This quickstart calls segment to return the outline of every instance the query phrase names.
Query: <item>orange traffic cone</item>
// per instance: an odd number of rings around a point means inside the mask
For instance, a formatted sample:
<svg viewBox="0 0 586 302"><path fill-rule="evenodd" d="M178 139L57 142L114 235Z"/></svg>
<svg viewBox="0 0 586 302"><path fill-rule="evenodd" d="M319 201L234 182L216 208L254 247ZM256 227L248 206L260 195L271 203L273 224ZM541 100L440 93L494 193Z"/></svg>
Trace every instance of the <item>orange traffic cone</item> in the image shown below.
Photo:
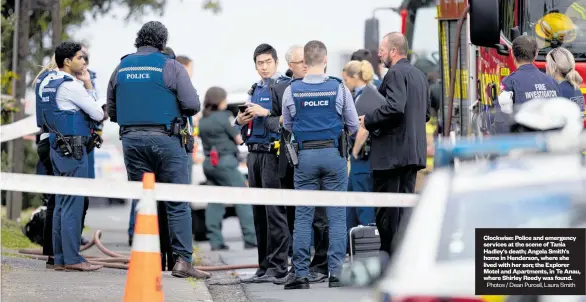
<svg viewBox="0 0 586 302"><path fill-rule="evenodd" d="M137 212L132 249L126 283L124 298L124 302L145 302L164 301L164 297L162 287L162 268L160 252L159 233L156 200L154 194L154 190L155 178L153 173L145 173L143 177L143 186L144 192L142 197L137 206Z"/></svg>

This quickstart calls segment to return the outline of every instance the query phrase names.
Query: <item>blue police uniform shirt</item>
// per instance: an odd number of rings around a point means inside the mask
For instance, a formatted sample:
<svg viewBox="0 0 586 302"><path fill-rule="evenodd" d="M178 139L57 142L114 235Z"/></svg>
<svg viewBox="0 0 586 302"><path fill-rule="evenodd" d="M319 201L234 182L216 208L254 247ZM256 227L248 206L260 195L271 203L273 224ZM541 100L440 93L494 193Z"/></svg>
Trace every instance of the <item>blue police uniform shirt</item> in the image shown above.
<svg viewBox="0 0 586 302"><path fill-rule="evenodd" d="M314 84L307 83L301 80L293 80L290 85L296 112L293 118L293 123L292 132L301 149L303 149L303 142L310 141L320 141L333 140L336 146L344 127L342 119L336 108L336 101L341 80L333 77L328 77L325 82Z"/></svg>
<svg viewBox="0 0 586 302"><path fill-rule="evenodd" d="M563 81L559 83L559 87L560 91L562 97L566 98L575 103L579 106L580 110L583 116L584 114L584 109L585 105L584 101L584 97L580 89L575 89L572 84L568 81Z"/></svg>
<svg viewBox="0 0 586 302"><path fill-rule="evenodd" d="M90 136L90 117L82 110L73 111L60 109L57 104L57 92L60 86L67 81L74 81L74 79L66 75L61 74L53 77L46 85L42 87L41 94L42 95L41 99L40 112L41 116L46 122L46 131L53 134L57 133L66 136Z"/></svg>
<svg viewBox="0 0 586 302"><path fill-rule="evenodd" d="M170 57L160 52L154 52L146 54L131 54L123 57L119 67L117 77L116 98L117 102L116 107L117 123L121 126L144 125L165 125L169 131L174 118L182 117L176 95L165 84L163 78L163 68Z"/></svg>
<svg viewBox="0 0 586 302"><path fill-rule="evenodd" d="M272 87L277 84L283 81L290 81L290 78L277 74L276 77L265 81L261 81L253 85L253 90L250 99L251 103L257 104L270 111L272 111L273 99ZM267 120L267 117L259 117L254 118L252 122L252 130L250 135L246 140L246 145L257 144L269 144L280 139L280 133L271 131L266 124Z"/></svg>

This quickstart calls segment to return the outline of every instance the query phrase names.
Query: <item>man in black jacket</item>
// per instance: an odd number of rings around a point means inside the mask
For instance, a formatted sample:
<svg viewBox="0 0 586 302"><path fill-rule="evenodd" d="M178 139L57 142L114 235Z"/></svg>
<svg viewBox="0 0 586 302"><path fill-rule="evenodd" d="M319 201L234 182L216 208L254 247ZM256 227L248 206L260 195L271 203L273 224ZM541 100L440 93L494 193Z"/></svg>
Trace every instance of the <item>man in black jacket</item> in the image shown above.
<svg viewBox="0 0 586 302"><path fill-rule="evenodd" d="M373 172L374 192L414 193L417 171L426 167L426 123L429 119L429 91L427 78L420 70L410 64L406 57L408 52L408 43L406 37L400 33L394 32L386 35L381 43L378 54L381 60L389 70L385 76L379 91L386 99L386 103L375 111L360 117L361 125L373 134L370 159ZM398 228L404 208L376 208L376 221L381 240L381 250L391 255L391 243Z"/></svg>

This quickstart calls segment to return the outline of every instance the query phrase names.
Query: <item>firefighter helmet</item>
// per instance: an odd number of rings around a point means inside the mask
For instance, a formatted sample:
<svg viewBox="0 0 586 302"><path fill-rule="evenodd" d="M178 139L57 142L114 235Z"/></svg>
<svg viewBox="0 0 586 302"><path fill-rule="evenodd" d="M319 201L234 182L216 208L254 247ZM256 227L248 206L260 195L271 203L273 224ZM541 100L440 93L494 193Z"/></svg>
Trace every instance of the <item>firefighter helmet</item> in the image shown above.
<svg viewBox="0 0 586 302"><path fill-rule="evenodd" d="M533 99L522 104L514 116L514 122L511 128L511 132L517 133L522 132L546 131L555 130L559 130L563 133L569 136L578 137L583 129L583 123L582 112L577 104L565 98L559 97L558 98L540 99Z"/></svg>
<svg viewBox="0 0 586 302"><path fill-rule="evenodd" d="M545 14L541 19L539 19L535 27L535 32L538 37L548 42L557 41L563 43L568 43L574 41L576 38L576 27L571 19L567 15L556 12Z"/></svg>

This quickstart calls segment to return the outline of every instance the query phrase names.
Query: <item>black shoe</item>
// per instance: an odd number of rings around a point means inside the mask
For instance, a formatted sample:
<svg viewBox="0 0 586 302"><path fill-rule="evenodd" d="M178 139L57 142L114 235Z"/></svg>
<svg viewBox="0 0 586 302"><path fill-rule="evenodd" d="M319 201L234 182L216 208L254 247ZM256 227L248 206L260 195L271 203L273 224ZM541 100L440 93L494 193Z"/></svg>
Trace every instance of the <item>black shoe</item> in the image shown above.
<svg viewBox="0 0 586 302"><path fill-rule="evenodd" d="M89 243L89 241L82 236L81 239L81 246L83 246Z"/></svg>
<svg viewBox="0 0 586 302"><path fill-rule="evenodd" d="M242 278L241 283L271 283L278 279L272 276L265 275L261 276L256 276L256 275L252 277L247 279L243 279Z"/></svg>
<svg viewBox="0 0 586 302"><path fill-rule="evenodd" d="M211 248L212 251L229 250L229 247L227 245L223 244L222 245L214 247Z"/></svg>
<svg viewBox="0 0 586 302"><path fill-rule="evenodd" d="M308 289L310 288L309 281L307 277L299 278L301 277L296 277L292 279L292 280L285 284L284 288L285 290L298 289Z"/></svg>
<svg viewBox="0 0 586 302"><path fill-rule="evenodd" d="M128 241L128 245L131 247L132 247L133 239L132 237L129 237Z"/></svg>
<svg viewBox="0 0 586 302"><path fill-rule="evenodd" d="M310 284L325 282L325 280L329 277L325 274L324 274L317 272L310 272L308 278Z"/></svg>
<svg viewBox="0 0 586 302"><path fill-rule="evenodd" d="M342 286L339 278L334 276L330 276L332 277L329 277L329 283L328 287L331 288L341 287Z"/></svg>
<svg viewBox="0 0 586 302"><path fill-rule="evenodd" d="M244 248L247 249L255 249L257 248L257 244L255 243L251 243L245 242Z"/></svg>
<svg viewBox="0 0 586 302"><path fill-rule="evenodd" d="M292 281L295 277L295 275L293 272L289 272L286 276L275 280L273 283L273 284L278 285L283 285L287 283Z"/></svg>
<svg viewBox="0 0 586 302"><path fill-rule="evenodd" d="M46 268L49 269L53 269L55 268L54 257L52 257L50 256L46 262Z"/></svg>

